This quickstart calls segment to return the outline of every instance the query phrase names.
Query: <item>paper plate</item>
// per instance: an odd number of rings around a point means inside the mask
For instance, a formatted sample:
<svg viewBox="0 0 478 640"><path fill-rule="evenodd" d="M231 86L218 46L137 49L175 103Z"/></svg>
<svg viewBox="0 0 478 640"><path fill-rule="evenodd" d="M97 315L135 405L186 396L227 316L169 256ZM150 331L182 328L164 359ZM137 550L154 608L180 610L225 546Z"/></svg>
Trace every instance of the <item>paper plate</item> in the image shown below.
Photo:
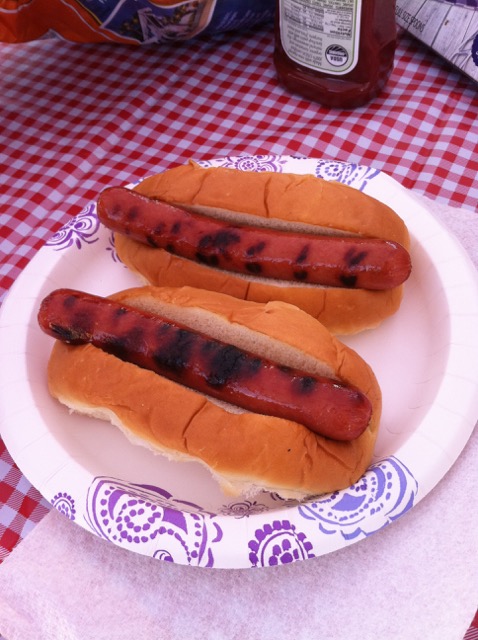
<svg viewBox="0 0 478 640"><path fill-rule="evenodd" d="M86 207L42 248L14 284L0 312L0 429L6 445L17 465L52 505L77 524L106 540L135 552L168 561L204 567L241 568L279 565L327 554L376 533L411 509L437 484L458 457L471 434L478 415L478 288L476 271L460 246L420 203L391 178L371 168L323 160L287 157L258 156L202 161L202 166L226 166L258 171L310 173L324 179L342 181L391 205L408 225L412 239L413 274L406 283L404 300L399 312L376 329L344 340L373 366L382 389L384 412L372 464L361 480L348 489L299 503L265 492L250 500L228 499L220 491L207 470L197 463L174 463L130 443L116 428L104 422L74 415L50 397L46 387L46 366L52 342L37 326L36 316L41 299L56 287L69 287L104 295L139 283L117 258L111 233L98 225L94 203Z"/></svg>

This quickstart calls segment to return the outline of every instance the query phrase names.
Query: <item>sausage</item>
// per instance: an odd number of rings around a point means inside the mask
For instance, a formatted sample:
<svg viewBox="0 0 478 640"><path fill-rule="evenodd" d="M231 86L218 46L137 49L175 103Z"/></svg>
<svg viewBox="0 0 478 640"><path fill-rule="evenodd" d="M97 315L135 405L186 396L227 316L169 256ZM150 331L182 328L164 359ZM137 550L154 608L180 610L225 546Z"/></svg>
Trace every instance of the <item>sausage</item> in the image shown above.
<svg viewBox="0 0 478 640"><path fill-rule="evenodd" d="M402 284L411 274L411 262L409 252L400 243L374 238L363 238L356 236L320 235L265 227L234 224L191 211L147 197L125 188L113 187L102 192L97 203L98 217L105 226L134 240L216 268L243 274L323 286L377 290L392 289Z"/></svg>
<svg viewBox="0 0 478 640"><path fill-rule="evenodd" d="M356 388L334 379L318 376L283 365L196 332L184 325L112 300L68 289L58 289L47 296L42 302L38 315L39 326L48 334L64 342L74 345L89 343L106 351L121 359L151 370L172 380L215 398L254 412L275 416L301 423L310 430L332 439L348 441L357 438L367 427L371 419L372 407L366 395Z"/></svg>

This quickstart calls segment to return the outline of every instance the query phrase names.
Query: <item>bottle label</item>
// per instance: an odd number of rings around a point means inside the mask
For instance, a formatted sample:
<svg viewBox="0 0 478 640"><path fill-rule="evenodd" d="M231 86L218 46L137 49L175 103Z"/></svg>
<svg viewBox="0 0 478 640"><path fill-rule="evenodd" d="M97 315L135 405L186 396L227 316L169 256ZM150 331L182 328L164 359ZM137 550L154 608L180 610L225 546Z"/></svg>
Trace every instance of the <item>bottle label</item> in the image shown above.
<svg viewBox="0 0 478 640"><path fill-rule="evenodd" d="M348 73L357 65L358 57L362 0L280 0L279 6L280 36L283 49L290 59L310 69L336 75L342 75Z"/></svg>

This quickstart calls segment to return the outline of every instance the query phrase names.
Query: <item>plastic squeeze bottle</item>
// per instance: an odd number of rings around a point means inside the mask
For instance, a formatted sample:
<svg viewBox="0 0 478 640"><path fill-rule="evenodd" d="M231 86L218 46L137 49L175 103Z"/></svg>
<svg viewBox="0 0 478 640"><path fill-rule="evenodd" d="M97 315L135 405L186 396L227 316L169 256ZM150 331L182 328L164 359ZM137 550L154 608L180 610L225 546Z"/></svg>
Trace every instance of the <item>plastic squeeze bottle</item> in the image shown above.
<svg viewBox="0 0 478 640"><path fill-rule="evenodd" d="M385 86L393 68L396 40L395 0L277 0L275 31L274 63L280 83L290 91L328 107L354 108L365 104L377 96Z"/></svg>

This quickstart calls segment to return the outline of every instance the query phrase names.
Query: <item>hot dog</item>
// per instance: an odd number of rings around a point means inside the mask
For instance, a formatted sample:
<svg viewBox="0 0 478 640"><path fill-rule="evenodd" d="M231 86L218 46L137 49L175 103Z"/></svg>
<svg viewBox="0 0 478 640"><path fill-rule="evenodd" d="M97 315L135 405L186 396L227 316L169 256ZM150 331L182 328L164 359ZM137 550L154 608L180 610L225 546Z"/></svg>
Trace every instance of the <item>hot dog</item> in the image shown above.
<svg viewBox="0 0 478 640"><path fill-rule="evenodd" d="M262 304L242 301L227 295L186 287L182 289L145 287L120 292L107 299L71 290L57 290L45 298L37 316L42 329L57 339L48 366L49 389L53 396L74 410L111 420L133 440L176 459L198 459L210 469L227 494L250 494L260 489L276 491L285 497L299 497L344 488L359 478L370 462L381 412L381 392L372 370L359 356L332 336L327 329L303 311L281 302Z"/></svg>
<svg viewBox="0 0 478 640"><path fill-rule="evenodd" d="M227 222L149 198L128 189L118 187L105 190L98 200L98 215L101 222L111 229L145 245L164 250L181 257L217 268L244 274L325 286L380 290L393 288L403 284L410 274L411 266L409 254L399 243L373 238L315 234Z"/></svg>
<svg viewBox="0 0 478 640"><path fill-rule="evenodd" d="M411 271L408 230L399 216L391 209L375 199L345 185L309 176L263 172L258 173L222 168L203 169L194 162L148 178L134 188L137 196L126 189L114 188L105 190L98 199L98 216L105 225L114 230L116 247L121 260L150 284L173 286L188 285L225 292L240 298L262 302L276 299L295 304L315 317L335 333L352 333L376 326L400 307L404 284Z"/></svg>
<svg viewBox="0 0 478 640"><path fill-rule="evenodd" d="M55 291L42 301L39 317L40 325L51 336L73 345L90 343L122 359L157 373L191 388L248 410L295 420L317 433L338 440L350 440L359 436L369 424L372 408L366 396L357 389L329 377L312 375L308 372L273 362L269 359L208 336L158 315L96 296L68 289Z"/></svg>

